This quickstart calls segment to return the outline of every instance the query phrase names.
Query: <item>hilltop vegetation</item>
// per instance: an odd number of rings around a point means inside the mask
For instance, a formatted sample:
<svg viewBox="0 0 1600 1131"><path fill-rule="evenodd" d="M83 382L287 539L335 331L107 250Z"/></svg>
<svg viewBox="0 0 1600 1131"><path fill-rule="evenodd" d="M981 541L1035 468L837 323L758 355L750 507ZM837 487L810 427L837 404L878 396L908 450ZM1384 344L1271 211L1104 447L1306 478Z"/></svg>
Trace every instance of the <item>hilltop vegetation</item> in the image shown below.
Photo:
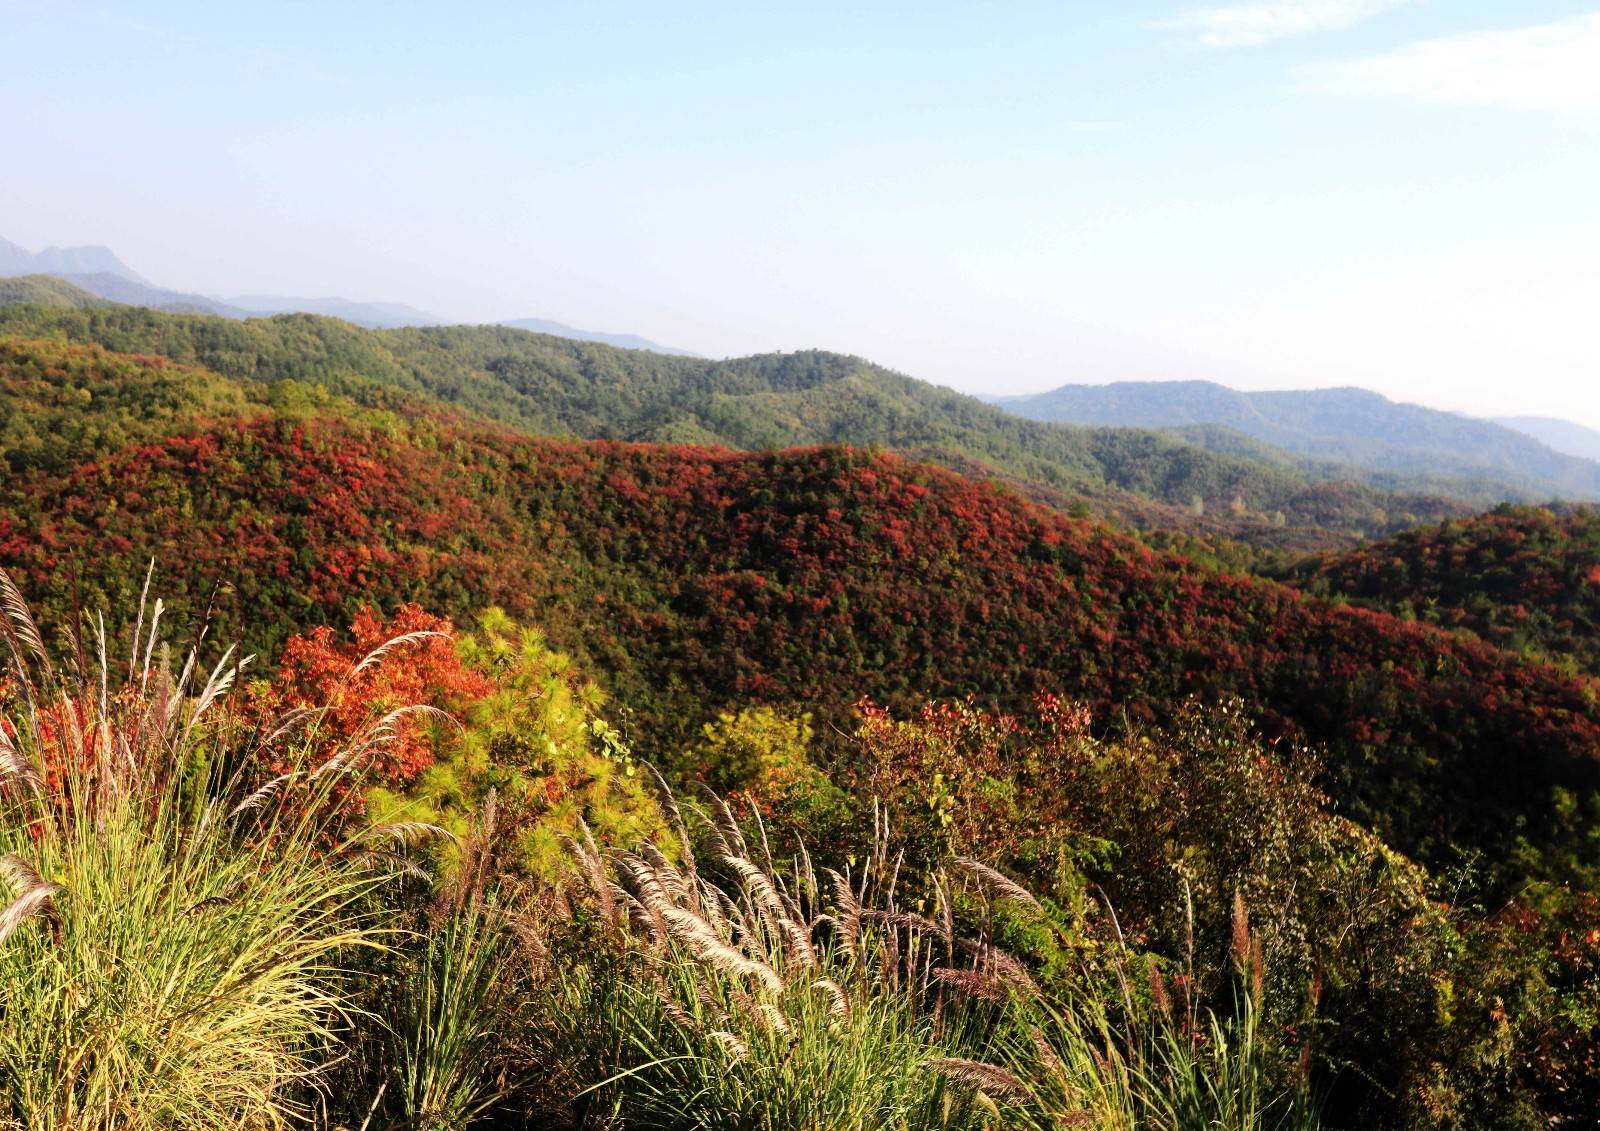
<svg viewBox="0 0 1600 1131"><path fill-rule="evenodd" d="M35 305L62 308L104 307L112 304L77 286L54 276L36 274L20 276L0 277L0 307Z"/></svg>
<svg viewBox="0 0 1600 1131"><path fill-rule="evenodd" d="M192 613L216 603L224 629L250 629L254 647L275 648L289 625L343 622L361 605L413 602L457 618L494 603L536 619L558 644L579 652L635 714L653 758L669 753L715 712L750 701L816 710L837 721L862 694L903 710L931 697L970 695L1007 709L1049 690L1140 720L1170 719L1188 696L1244 695L1270 730L1330 744L1329 779L1342 804L1407 849L1429 857L1452 843L1480 845L1503 870L1524 834L1548 850L1573 834L1550 814L1556 786L1586 799L1596 784L1594 684L1422 626L1306 599L1281 586L1207 571L1096 526L1037 508L1011 492L887 456L834 448L751 455L695 448L531 440L456 422L331 406L294 407L102 451L58 471L42 466L8 480L0 523L0 561L53 609L133 599L124 587L150 556L186 563L169 594ZM116 362L157 381L165 368L124 358ZM1513 787L1497 779L1507 761L1520 766Z"/></svg>
<svg viewBox="0 0 1600 1131"><path fill-rule="evenodd" d="M313 318L230 324L113 312L111 325L171 335L181 361L53 341L4 340L0 564L50 626L41 632L7 589L0 642L11 659L0 695L0 823L10 895L0 932L0 1024L0 1122L76 1131L374 1125L842 1129L1112 1128L1532 1128L1589 1125L1598 1111L1600 720L1595 679L1470 637L1204 565L983 481L881 451L828 445L773 451L530 436L442 401L518 402L554 430L631 420L718 437L782 419L795 434L827 438L844 389L893 415L900 401L832 354L719 363L630 356L497 330L371 334ZM98 608L126 610L143 634L97 658ZM686 800L704 782L743 795L737 808ZM501 334L509 344L450 370L450 357ZM237 639L266 661L242 668L221 647ZM680 791L677 801L648 786L647 759ZM161 616L140 599L154 557ZM182 351L203 330L206 359Z"/></svg>
<svg viewBox="0 0 1600 1131"><path fill-rule="evenodd" d="M1310 593L1339 596L1426 623L1470 631L1502 648L1557 658L1571 657L1583 671L1600 675L1600 510L1580 508L1559 512L1547 508L1503 508L1475 518L1412 531L1344 553L1316 557L1289 570L1285 579Z"/></svg>
<svg viewBox="0 0 1600 1131"><path fill-rule="evenodd" d="M128 308L82 311L28 307L0 309L0 333L61 338L121 352L157 354L240 380L268 383L286 378L316 384L369 405L393 404L394 392L426 397L524 431L577 438L713 444L749 449L828 443L875 445L972 470L1001 475L1054 506L1081 500L1099 513L1142 529L1173 527L1284 548L1328 548L1368 532L1384 532L1466 511L1463 505L1438 495L1388 492L1345 479L1331 481L1296 469L1204 450L1179 439L1137 430L1072 428L1026 421L967 397L841 355L813 352L713 361L618 349L494 327L442 327L371 331L328 319L296 314L241 322Z"/></svg>

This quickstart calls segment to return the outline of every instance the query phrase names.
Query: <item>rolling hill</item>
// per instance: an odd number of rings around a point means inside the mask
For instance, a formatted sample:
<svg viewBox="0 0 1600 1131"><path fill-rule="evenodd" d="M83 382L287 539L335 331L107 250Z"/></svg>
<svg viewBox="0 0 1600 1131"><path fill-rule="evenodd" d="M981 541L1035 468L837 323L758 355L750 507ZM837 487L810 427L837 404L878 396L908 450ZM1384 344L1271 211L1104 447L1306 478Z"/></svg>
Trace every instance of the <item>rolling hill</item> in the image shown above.
<svg viewBox="0 0 1600 1131"><path fill-rule="evenodd" d="M1474 845L1504 879L1528 869L1524 841L1546 862L1592 851L1558 811L1555 788L1585 799L1600 790L1600 718L1595 681L1381 612L1339 607L1276 584L1200 568L1100 526L1046 510L1003 488L888 455L831 446L749 454L696 446L530 439L413 401L367 410L292 382L257 388L240 418L223 378L149 359L13 341L2 358L6 384L70 417L73 404L146 403L198 383L220 398L200 413L182 403L164 429L155 410L129 425L127 443L97 439L68 460L25 463L0 493L0 561L47 611L130 602L150 555L165 563L161 587L179 616L212 606L223 636L249 625L251 647L271 649L306 624L345 623L358 606L413 601L460 619L493 602L540 624L556 643L577 653L631 707L642 750L665 758L720 708L753 701L798 706L838 721L862 695L902 709L941 695L1011 708L1046 690L1081 698L1112 718L1166 720L1191 696L1243 695L1269 732L1327 744L1326 782L1344 810L1426 860Z"/></svg>
<svg viewBox="0 0 1600 1131"><path fill-rule="evenodd" d="M1470 631L1500 647L1558 658L1569 657L1590 674L1600 674L1600 510L1584 507L1563 510L1506 507L1472 519L1410 531L1347 552L1317 556L1285 573L1285 579L1311 593L1343 597L1368 607L1385 609L1431 624Z"/></svg>
<svg viewBox="0 0 1600 1131"><path fill-rule="evenodd" d="M0 277L0 307L23 305L37 305L76 308L96 307L111 305L108 301L84 289L55 276L35 274L31 275Z"/></svg>
<svg viewBox="0 0 1600 1131"><path fill-rule="evenodd" d="M1211 452L1177 438L1146 430L1065 427L1024 420L984 403L850 357L814 351L718 361L619 349L499 327L437 327L370 331L339 321L300 315L241 322L128 308L90 311L17 306L0 310L0 332L97 344L116 351L160 355L250 382L300 379L376 405L397 394L424 395L492 420L533 433L582 438L714 444L753 449L825 443L877 445L981 475L999 474L1042 501L1065 508L1081 501L1102 515L1141 529L1181 528L1192 533L1296 550L1329 548L1424 521L1469 513L1469 506L1437 494L1386 491L1346 478L1328 478L1258 459Z"/></svg>
<svg viewBox="0 0 1600 1131"><path fill-rule="evenodd" d="M1223 427L1310 459L1332 461L1376 472L1407 476L1450 477L1462 482L1455 494L1470 495L1474 481L1494 483L1502 499L1534 501L1552 497L1585 500L1600 499L1600 464L1557 451L1520 431L1492 422L1389 400L1365 389L1341 388L1307 391L1242 392L1204 381L1069 385L1041 394L996 399L995 403L1027 418L1089 425L1187 429L1191 439L1227 451L1231 442L1214 430Z"/></svg>

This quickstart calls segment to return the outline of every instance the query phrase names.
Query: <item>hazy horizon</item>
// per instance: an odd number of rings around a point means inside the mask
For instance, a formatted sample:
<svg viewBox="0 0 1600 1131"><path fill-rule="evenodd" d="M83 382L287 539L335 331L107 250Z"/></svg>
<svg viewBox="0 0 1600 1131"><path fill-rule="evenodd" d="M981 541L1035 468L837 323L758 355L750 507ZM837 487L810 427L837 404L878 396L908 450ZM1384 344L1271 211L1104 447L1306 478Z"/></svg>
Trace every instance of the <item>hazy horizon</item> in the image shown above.
<svg viewBox="0 0 1600 1131"><path fill-rule="evenodd" d="M285 294L406 303L460 322L537 317L718 356L815 347L847 352L968 392L1002 394L1120 380L1212 380L1240 389L1364 386L1396 399L1483 416L1548 415L1599 428L1600 215L1600 7L1591 4L1314 0L1225 4L1012 4L1003 12L937 4L917 10L701 5L692 14L642 6L522 6L282 5L265 14L188 4L90 5L0 1L12 42L0 109L15 158L0 184L0 236L29 248L100 243L159 286L214 295Z"/></svg>

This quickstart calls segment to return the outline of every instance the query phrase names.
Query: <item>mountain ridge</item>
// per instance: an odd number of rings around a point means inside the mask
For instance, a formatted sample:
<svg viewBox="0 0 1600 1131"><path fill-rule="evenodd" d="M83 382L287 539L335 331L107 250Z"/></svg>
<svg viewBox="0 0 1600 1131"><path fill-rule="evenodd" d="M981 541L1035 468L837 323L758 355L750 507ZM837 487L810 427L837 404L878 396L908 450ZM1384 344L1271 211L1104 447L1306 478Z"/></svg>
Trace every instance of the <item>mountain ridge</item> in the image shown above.
<svg viewBox="0 0 1600 1131"><path fill-rule="evenodd" d="M1490 476L1514 491L1587 501L1600 500L1600 462L1563 453L1527 434L1495 422L1393 400L1370 390L1347 386L1314 390L1238 391L1211 381L1117 382L1100 385L1065 385L1040 394L989 398L990 402L1028 418L1093 425L1185 429L1221 425L1311 459L1333 460L1374 471L1405 474L1431 472L1468 478Z"/></svg>
<svg viewBox="0 0 1600 1131"><path fill-rule="evenodd" d="M1177 438L1146 431L1074 428L1028 421L974 399L845 355L812 351L716 361L623 350L502 327L445 327L369 330L309 315L287 315L241 323L195 315L169 315L127 307L93 311L16 307L0 310L0 331L28 337L59 337L129 353L161 355L251 381L306 380L359 396L419 392L532 434L672 443L716 444L749 450L829 443L876 445L1007 478L1024 491L1065 510L1080 502L1139 529L1178 525L1208 535L1300 549L1333 548L1367 534L1472 511L1470 504L1432 492L1390 491L1206 450Z"/></svg>
<svg viewBox="0 0 1600 1131"><path fill-rule="evenodd" d="M1584 459L1600 461L1600 431L1560 418L1535 416L1494 417L1495 422L1536 439L1558 452Z"/></svg>

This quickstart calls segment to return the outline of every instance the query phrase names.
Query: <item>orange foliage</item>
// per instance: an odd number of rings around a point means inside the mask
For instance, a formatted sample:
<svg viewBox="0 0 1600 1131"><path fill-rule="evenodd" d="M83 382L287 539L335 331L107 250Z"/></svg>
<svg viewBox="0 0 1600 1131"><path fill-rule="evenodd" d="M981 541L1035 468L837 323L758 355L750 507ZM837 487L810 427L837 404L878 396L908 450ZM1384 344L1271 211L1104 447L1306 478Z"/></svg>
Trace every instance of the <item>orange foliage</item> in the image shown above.
<svg viewBox="0 0 1600 1131"><path fill-rule="evenodd" d="M329 711L315 731L317 747L312 757L322 759L347 746L376 720L397 709L419 704L457 712L491 692L493 686L485 676L464 666L453 645L451 621L427 613L414 604L406 604L385 621L368 607L356 613L347 639L339 639L328 625L290 639L282 652L278 676L265 691L256 693L256 706L266 716L297 707L329 707ZM376 752L372 770L377 781L393 785L408 783L434 762L434 744L429 724L414 714L396 719L396 737ZM405 641L377 662L355 671L362 659L395 638L418 633L438 633Z"/></svg>

